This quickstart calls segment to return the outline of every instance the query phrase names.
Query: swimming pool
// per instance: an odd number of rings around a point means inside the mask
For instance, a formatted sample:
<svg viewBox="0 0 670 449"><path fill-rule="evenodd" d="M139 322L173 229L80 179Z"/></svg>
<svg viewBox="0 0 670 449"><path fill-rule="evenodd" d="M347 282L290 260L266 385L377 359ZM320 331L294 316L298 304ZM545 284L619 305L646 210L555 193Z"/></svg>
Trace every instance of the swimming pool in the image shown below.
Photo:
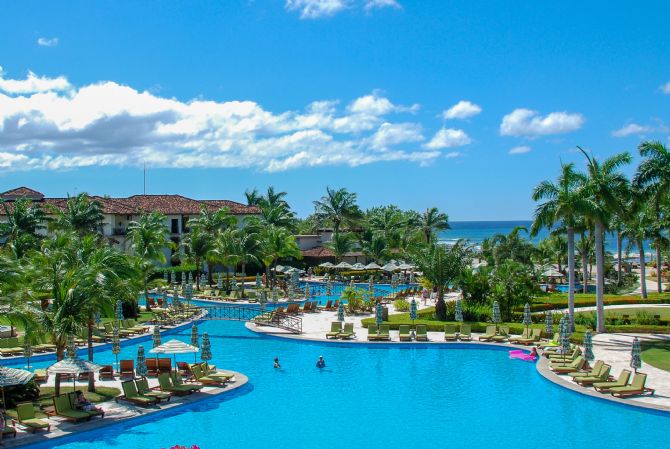
<svg viewBox="0 0 670 449"><path fill-rule="evenodd" d="M451 446L514 448L538 445L544 448L563 448L578 445L592 449L665 447L670 417L638 410L585 397L551 384L538 374L533 364L509 359L506 350L484 349L462 346L441 347L344 345L293 341L261 336L245 328L242 322L207 321L200 324L200 331L207 331L211 338L215 365L248 374L251 384L246 393L227 400L208 401L162 417L152 416L148 422L120 424L72 439L52 442L42 446L69 449L167 448L175 444L197 444L203 449L234 448L307 448L320 449L440 447ZM138 344L125 341L120 358L134 358ZM115 357L108 351L95 355L98 363L111 363ZM325 356L327 368L321 371L314 367L319 354ZM190 328L171 336L189 342ZM272 360L277 355L283 368L275 371ZM144 341L145 349L152 344Z"/></svg>

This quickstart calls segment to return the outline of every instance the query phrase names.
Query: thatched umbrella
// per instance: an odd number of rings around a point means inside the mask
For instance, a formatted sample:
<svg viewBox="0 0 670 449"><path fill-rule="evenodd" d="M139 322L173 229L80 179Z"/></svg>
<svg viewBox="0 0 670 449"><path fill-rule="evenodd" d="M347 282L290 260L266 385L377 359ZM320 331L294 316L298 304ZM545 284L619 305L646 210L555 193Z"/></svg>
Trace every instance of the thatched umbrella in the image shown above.
<svg viewBox="0 0 670 449"><path fill-rule="evenodd" d="M18 369L0 366L0 390L2 393L2 403L6 410L6 403L4 391L5 387L20 385L24 385L30 381L34 377L34 373L22 369Z"/></svg>

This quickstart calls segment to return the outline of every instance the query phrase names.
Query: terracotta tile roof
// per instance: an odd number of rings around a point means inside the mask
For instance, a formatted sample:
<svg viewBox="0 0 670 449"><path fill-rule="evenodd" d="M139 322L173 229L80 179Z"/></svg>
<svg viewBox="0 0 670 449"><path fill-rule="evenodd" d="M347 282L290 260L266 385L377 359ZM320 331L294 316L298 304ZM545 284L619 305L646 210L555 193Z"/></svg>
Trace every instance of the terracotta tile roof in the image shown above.
<svg viewBox="0 0 670 449"><path fill-rule="evenodd" d="M6 191L0 194L0 199L4 199L9 201L25 197L33 199L38 199L40 200L44 198L44 195L40 192L23 186L17 188Z"/></svg>
<svg viewBox="0 0 670 449"><path fill-rule="evenodd" d="M322 258L330 258L334 257L334 253L330 250L324 247L318 247L305 250L301 251L303 257Z"/></svg>
<svg viewBox="0 0 670 449"><path fill-rule="evenodd" d="M202 200L201 202L213 207L214 210L217 210L223 207L228 207L232 213L237 215L248 214L259 214L260 210L258 207L245 205L244 204L228 200Z"/></svg>

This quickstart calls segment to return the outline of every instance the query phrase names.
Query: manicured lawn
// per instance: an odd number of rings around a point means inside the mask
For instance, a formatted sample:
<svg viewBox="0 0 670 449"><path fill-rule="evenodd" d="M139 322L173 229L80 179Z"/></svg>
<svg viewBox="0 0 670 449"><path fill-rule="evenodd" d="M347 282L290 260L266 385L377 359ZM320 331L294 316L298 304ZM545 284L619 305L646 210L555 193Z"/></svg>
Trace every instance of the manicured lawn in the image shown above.
<svg viewBox="0 0 670 449"><path fill-rule="evenodd" d="M604 295L604 301L605 305L640 304L648 303L657 304L670 303L670 293L650 293L648 299L642 299L640 295ZM535 298L534 302L532 306L533 311L540 311L561 308L567 308L568 297L566 293L555 293ZM575 294L575 307L587 307L596 305L596 299L595 294Z"/></svg>
<svg viewBox="0 0 670 449"><path fill-rule="evenodd" d="M629 307L610 310L606 310L605 313L606 318L611 318L620 317L623 315L627 315L632 318L635 318L636 314L641 312L650 314L651 315L660 315L660 320L670 320L670 307L666 307L662 308L658 307L657 308L640 306L641 307ZM579 312L575 315L588 315L592 312Z"/></svg>
<svg viewBox="0 0 670 449"><path fill-rule="evenodd" d="M642 351L641 356L643 362L663 370L670 371L670 341L656 341L652 342L642 342Z"/></svg>

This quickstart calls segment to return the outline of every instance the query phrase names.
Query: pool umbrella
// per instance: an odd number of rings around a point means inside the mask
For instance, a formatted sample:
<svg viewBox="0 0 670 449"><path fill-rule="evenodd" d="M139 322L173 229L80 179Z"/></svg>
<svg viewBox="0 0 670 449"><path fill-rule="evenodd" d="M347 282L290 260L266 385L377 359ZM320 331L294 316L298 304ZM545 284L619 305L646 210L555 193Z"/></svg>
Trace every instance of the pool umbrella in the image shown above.
<svg viewBox="0 0 670 449"><path fill-rule="evenodd" d="M462 323L463 321L462 307L461 300L456 300L455 307L455 320L458 322Z"/></svg>
<svg viewBox="0 0 670 449"><path fill-rule="evenodd" d="M95 322L96 326L99 326L101 323L101 316L100 312L96 312L95 317Z"/></svg>
<svg viewBox="0 0 670 449"><path fill-rule="evenodd" d="M354 270L364 270L365 268L365 266L361 263L354 263L351 268Z"/></svg>
<svg viewBox="0 0 670 449"><path fill-rule="evenodd" d="M175 363L176 366L176 355L178 354L195 353L199 352L199 348L196 347L175 339L173 339L156 347L150 350L151 353L158 354L173 354Z"/></svg>
<svg viewBox="0 0 670 449"><path fill-rule="evenodd" d="M342 302L340 302L338 306L338 321L343 322L344 322L345 318L344 319L345 315L344 303Z"/></svg>
<svg viewBox="0 0 670 449"><path fill-rule="evenodd" d="M494 301L493 304L493 313L492 320L496 325L496 332L497 330L497 325L501 322L501 318L500 309L498 301Z"/></svg>
<svg viewBox="0 0 670 449"><path fill-rule="evenodd" d="M267 293L264 289L260 291L259 300L260 312L261 314L265 313L265 308L267 301Z"/></svg>
<svg viewBox="0 0 670 449"><path fill-rule="evenodd" d="M219 272L217 274L217 288L218 290L222 290L223 288L223 281L222 274L223 273Z"/></svg>
<svg viewBox="0 0 670 449"><path fill-rule="evenodd" d="M523 323L526 327L526 333L528 336L528 329L531 324L532 326L532 320L531 315L530 304L526 303L524 307L523 322Z"/></svg>
<svg viewBox="0 0 670 449"><path fill-rule="evenodd" d="M179 293L177 289L175 289L172 299L172 303L173 307L178 307L181 305L179 297Z"/></svg>
<svg viewBox="0 0 670 449"><path fill-rule="evenodd" d="M256 276L255 283L256 289L260 289L261 287L261 277L259 273L257 273Z"/></svg>
<svg viewBox="0 0 670 449"><path fill-rule="evenodd" d="M198 328L196 324L193 324L191 330L191 345L195 347L199 347L199 341Z"/></svg>
<svg viewBox="0 0 670 449"><path fill-rule="evenodd" d="M363 267L367 270L380 270L382 267L377 264L373 262Z"/></svg>
<svg viewBox="0 0 670 449"><path fill-rule="evenodd" d="M30 369L30 357L32 356L33 352L32 347L30 343L29 336L26 334L24 337L23 356L27 358L27 364L26 368Z"/></svg>
<svg viewBox="0 0 670 449"><path fill-rule="evenodd" d="M162 291L163 307L167 307L168 301L168 294L167 289L165 289Z"/></svg>
<svg viewBox="0 0 670 449"><path fill-rule="evenodd" d="M340 269L351 269L352 267L352 265L351 265L346 262L340 262L340 263L334 266L333 268Z"/></svg>
<svg viewBox="0 0 670 449"><path fill-rule="evenodd" d="M329 279L326 283L326 295L328 296L332 296L332 283Z"/></svg>
<svg viewBox="0 0 670 449"><path fill-rule="evenodd" d="M278 299L278 294L277 290L273 289L272 292L272 300L273 304L277 304L279 297Z"/></svg>
<svg viewBox="0 0 670 449"><path fill-rule="evenodd" d="M78 375L87 373L96 372L100 370L102 367L94 363L79 358L76 356L69 356L51 365L47 370L48 373L57 375L62 374L73 376L73 390L76 389L76 380Z"/></svg>
<svg viewBox="0 0 670 449"><path fill-rule="evenodd" d="M391 272L396 270L397 268L398 267L394 264L392 263L388 263L381 267L382 270Z"/></svg>
<svg viewBox="0 0 670 449"><path fill-rule="evenodd" d="M168 272L166 271L163 272L163 277L166 284L168 283Z"/></svg>
<svg viewBox="0 0 670 449"><path fill-rule="evenodd" d="M410 304L410 319L412 320L413 328L415 327L414 322L417 318L417 304L415 299L412 299L411 303Z"/></svg>
<svg viewBox="0 0 670 449"><path fill-rule="evenodd" d="M6 387L18 385L24 385L30 381L34 377L34 373L22 369L18 369L0 366L0 389L2 392L2 403L4 408L6 408L4 389Z"/></svg>
<svg viewBox="0 0 670 449"><path fill-rule="evenodd" d="M190 309L190 302L192 298L192 292L190 288L187 288L187 290L185 298L186 299L188 308Z"/></svg>
<svg viewBox="0 0 670 449"><path fill-rule="evenodd" d="M585 358L589 361L594 360L593 348L592 335L590 330L587 330L585 333L583 342L585 350L584 352Z"/></svg>
<svg viewBox="0 0 670 449"><path fill-rule="evenodd" d="M147 369L145 353L143 345L139 345L137 352L137 358L136 360L135 371L138 377L144 377L147 375L148 369Z"/></svg>
<svg viewBox="0 0 670 449"><path fill-rule="evenodd" d="M208 367L208 361L212 359L211 346L209 337L207 332L204 332L202 336L201 359L201 360L205 362L206 367Z"/></svg>
<svg viewBox="0 0 670 449"><path fill-rule="evenodd" d="M76 355L76 351L75 338L73 334L68 334L66 340L66 356L69 357L75 357Z"/></svg>
<svg viewBox="0 0 670 449"><path fill-rule="evenodd" d="M375 320L377 325L381 325L383 322L383 312L382 305L381 303L377 303L376 308Z"/></svg>
<svg viewBox="0 0 670 449"><path fill-rule="evenodd" d="M368 290L372 292L374 292L374 279L372 275L370 275L368 285Z"/></svg>
<svg viewBox="0 0 670 449"><path fill-rule="evenodd" d="M112 352L116 357L116 362L117 368L119 363L118 359L118 355L120 352L120 346L119 329L117 325L113 325L112 338Z"/></svg>
<svg viewBox="0 0 670 449"><path fill-rule="evenodd" d="M231 283L231 290L235 291L236 289L237 291L237 279L236 274L233 274L232 280Z"/></svg>
<svg viewBox="0 0 670 449"><path fill-rule="evenodd" d="M155 325L154 324L152 338L154 348L161 345L161 338L159 326Z"/></svg>
<svg viewBox="0 0 670 449"><path fill-rule="evenodd" d="M631 360L630 365L634 370L637 374L637 369L641 368L642 364L641 359L641 345L639 340L636 336L633 341L631 352Z"/></svg>
<svg viewBox="0 0 670 449"><path fill-rule="evenodd" d="M324 262L326 263L319 264L319 267L326 268L330 268L334 266L333 264L329 262Z"/></svg>
<svg viewBox="0 0 670 449"><path fill-rule="evenodd" d="M176 272L174 271L173 270L170 274L171 284L176 284Z"/></svg>
<svg viewBox="0 0 670 449"><path fill-rule="evenodd" d="M550 311L546 311L545 318L545 331L547 335L547 338L551 338L551 336L553 333L553 316L551 311L549 310Z"/></svg>
<svg viewBox="0 0 670 449"><path fill-rule="evenodd" d="M115 317L117 321L121 321L124 319L122 301L118 300L115 305Z"/></svg>
<svg viewBox="0 0 670 449"><path fill-rule="evenodd" d="M187 283L186 280L186 276L183 272L181 280L181 286L182 292L185 292Z"/></svg>
<svg viewBox="0 0 670 449"><path fill-rule="evenodd" d="M193 273L189 271L188 274L188 281L186 281L190 284L194 283L193 282Z"/></svg>
<svg viewBox="0 0 670 449"><path fill-rule="evenodd" d="M414 272L410 272L409 279L409 284L414 283L415 277L415 276Z"/></svg>
<svg viewBox="0 0 670 449"><path fill-rule="evenodd" d="M561 320L561 347L563 355L563 363L565 363L565 358L570 350L570 334L569 330L570 326L570 320L564 316Z"/></svg>
<svg viewBox="0 0 670 449"><path fill-rule="evenodd" d="M305 298L308 298L310 295L310 284L306 282L304 291L305 295Z"/></svg>

